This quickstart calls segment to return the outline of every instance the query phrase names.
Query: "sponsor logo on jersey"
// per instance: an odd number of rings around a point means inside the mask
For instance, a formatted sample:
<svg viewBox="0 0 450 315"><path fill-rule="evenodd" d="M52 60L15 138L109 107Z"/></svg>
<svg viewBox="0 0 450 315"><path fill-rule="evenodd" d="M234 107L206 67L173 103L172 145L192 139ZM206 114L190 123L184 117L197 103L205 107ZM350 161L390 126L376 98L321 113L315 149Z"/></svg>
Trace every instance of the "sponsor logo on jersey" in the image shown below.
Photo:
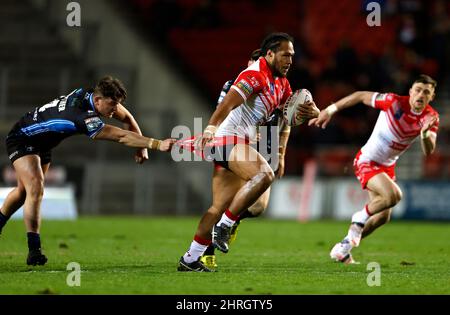
<svg viewBox="0 0 450 315"><path fill-rule="evenodd" d="M275 84L272 82L271 81L269 85L270 89L270 94L273 95L274 95L275 88Z"/></svg>
<svg viewBox="0 0 450 315"><path fill-rule="evenodd" d="M387 94L385 93L380 93L376 95L376 101L385 101L387 97Z"/></svg>
<svg viewBox="0 0 450 315"><path fill-rule="evenodd" d="M253 87L259 87L260 84L259 84L258 80L254 77L249 77L249 80Z"/></svg>
<svg viewBox="0 0 450 315"><path fill-rule="evenodd" d="M91 132L97 129L103 124L102 120L98 117L92 117L84 120L85 124L87 128L88 132Z"/></svg>
<svg viewBox="0 0 450 315"><path fill-rule="evenodd" d="M253 93L253 89L251 85L246 81L244 80L240 80L236 85L247 97Z"/></svg>

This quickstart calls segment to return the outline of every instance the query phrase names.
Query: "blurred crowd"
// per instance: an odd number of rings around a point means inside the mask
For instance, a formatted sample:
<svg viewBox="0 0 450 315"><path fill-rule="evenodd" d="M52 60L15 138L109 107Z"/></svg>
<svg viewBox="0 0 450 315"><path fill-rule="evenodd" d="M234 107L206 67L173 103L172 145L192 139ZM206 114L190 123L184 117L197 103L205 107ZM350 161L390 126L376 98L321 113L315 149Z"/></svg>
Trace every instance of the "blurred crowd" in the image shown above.
<svg viewBox="0 0 450 315"><path fill-rule="evenodd" d="M395 41L389 45L379 44L380 54L369 53L357 54L356 46L347 41L341 41L339 46L322 71L317 75L310 72L310 61L314 57L300 41L296 50L297 58L290 76L292 86L302 86L302 82L307 82L307 88L311 90L319 106L323 108L335 100L357 90L367 90L385 92L393 92L399 94L406 95L413 79L423 72L438 80L438 95L444 95L449 73L450 39L450 28L449 3L443 0L433 1L409 0L404 1L384 0L380 2L383 16L387 19L396 19ZM362 143L369 136L378 113L357 108L341 113L333 126L327 131L318 133L314 137L314 143L352 144L357 145ZM372 1L363 1L363 9L367 3ZM302 130L302 134L309 131Z"/></svg>

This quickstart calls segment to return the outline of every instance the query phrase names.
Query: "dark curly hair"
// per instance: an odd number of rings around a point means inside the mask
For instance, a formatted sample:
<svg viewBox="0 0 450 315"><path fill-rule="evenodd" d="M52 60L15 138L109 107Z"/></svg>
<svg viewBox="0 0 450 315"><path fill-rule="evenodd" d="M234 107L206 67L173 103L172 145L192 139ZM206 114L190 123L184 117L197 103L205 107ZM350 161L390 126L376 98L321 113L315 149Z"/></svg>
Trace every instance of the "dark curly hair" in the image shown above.
<svg viewBox="0 0 450 315"><path fill-rule="evenodd" d="M272 33L265 37L261 44L261 56L265 56L267 54L268 50L272 50L273 52L277 52L279 47L283 41L289 41L293 43L294 43L293 37L286 33L278 32L280 33Z"/></svg>

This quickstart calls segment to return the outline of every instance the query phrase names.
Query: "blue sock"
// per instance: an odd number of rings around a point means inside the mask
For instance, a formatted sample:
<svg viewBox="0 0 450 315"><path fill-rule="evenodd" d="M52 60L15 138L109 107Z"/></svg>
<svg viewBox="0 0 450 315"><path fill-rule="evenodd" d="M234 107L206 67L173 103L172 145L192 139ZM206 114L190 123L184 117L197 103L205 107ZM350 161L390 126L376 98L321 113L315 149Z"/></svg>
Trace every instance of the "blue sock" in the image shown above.
<svg viewBox="0 0 450 315"><path fill-rule="evenodd" d="M0 234L2 230L2 229L6 224L9 219L10 218L6 216L0 212Z"/></svg>
<svg viewBox="0 0 450 315"><path fill-rule="evenodd" d="M28 245L29 251L36 250L40 250L41 248L40 234L32 232L28 232L27 235L28 241Z"/></svg>

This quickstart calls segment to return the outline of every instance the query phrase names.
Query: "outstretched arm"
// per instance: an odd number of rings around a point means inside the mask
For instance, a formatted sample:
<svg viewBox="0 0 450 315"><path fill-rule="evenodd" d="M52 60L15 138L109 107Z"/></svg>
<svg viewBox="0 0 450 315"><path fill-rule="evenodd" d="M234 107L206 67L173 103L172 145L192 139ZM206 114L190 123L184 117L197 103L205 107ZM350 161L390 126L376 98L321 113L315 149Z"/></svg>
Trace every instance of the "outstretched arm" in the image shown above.
<svg viewBox="0 0 450 315"><path fill-rule="evenodd" d="M308 124L310 126L314 124L318 127L322 127L323 129L327 126L333 115L337 112L341 110L355 105L359 103L362 103L368 106L372 106L372 99L375 93L375 92L362 91L358 91L349 95L330 105L325 109L321 111L318 117L310 120Z"/></svg>
<svg viewBox="0 0 450 315"><path fill-rule="evenodd" d="M141 135L143 135L137 122L133 116L122 104L118 104L117 109L113 117L123 123L123 129L131 131ZM136 151L135 158L137 163L141 164L148 159L148 152L146 148L141 148Z"/></svg>
<svg viewBox="0 0 450 315"><path fill-rule="evenodd" d="M94 138L96 140L108 140L120 143L130 147L141 148L147 149L148 148L155 150L164 151L169 151L176 140L174 139L167 139L163 141L151 138L146 137L133 132L116 127L111 125L106 124L101 130Z"/></svg>

